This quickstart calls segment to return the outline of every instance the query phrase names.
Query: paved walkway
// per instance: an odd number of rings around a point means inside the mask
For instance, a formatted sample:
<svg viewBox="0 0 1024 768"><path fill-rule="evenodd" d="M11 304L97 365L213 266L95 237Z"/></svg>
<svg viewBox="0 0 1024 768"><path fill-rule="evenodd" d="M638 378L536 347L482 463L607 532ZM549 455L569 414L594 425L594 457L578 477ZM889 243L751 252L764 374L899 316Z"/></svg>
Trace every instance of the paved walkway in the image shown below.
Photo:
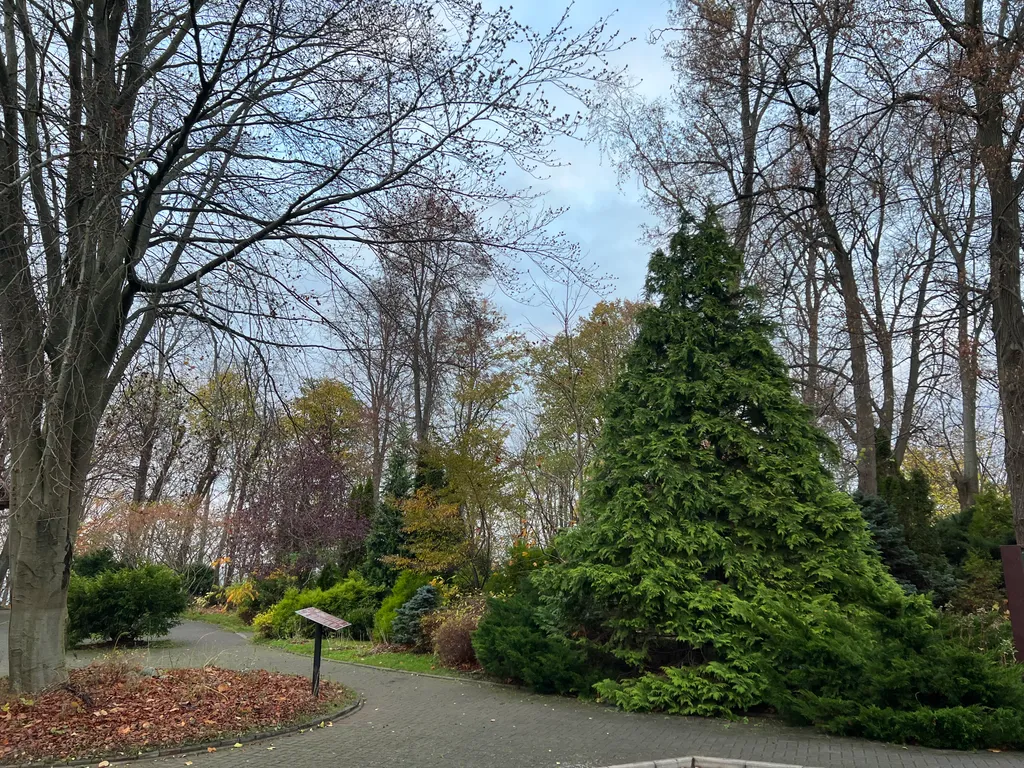
<svg viewBox="0 0 1024 768"><path fill-rule="evenodd" d="M533 695L514 688L454 679L440 679L324 661L323 675L359 691L366 700L361 710L331 727L275 740L271 751L265 743L186 758L164 758L140 764L140 768L172 768L192 759L195 768L457 768L468 766L492 768L568 768L612 765L692 754L834 768L1020 768L1024 763L1024 753L962 753L893 746L825 736L810 730L787 728L768 722L734 723L709 719L632 714L570 699ZM262 668L309 675L311 659L248 643L245 637L206 624L189 622L173 630L174 647L138 652L153 666L216 664L236 668ZM91 655L78 653L73 663L86 663Z"/></svg>

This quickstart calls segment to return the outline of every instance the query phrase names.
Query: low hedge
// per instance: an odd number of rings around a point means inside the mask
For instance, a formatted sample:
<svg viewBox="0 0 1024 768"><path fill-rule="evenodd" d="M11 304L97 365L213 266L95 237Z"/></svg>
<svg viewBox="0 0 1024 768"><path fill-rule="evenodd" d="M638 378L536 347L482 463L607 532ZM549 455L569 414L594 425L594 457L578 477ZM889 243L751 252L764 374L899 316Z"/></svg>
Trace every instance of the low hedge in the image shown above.
<svg viewBox="0 0 1024 768"><path fill-rule="evenodd" d="M299 609L314 607L350 622L352 635L358 638L368 638L372 630L373 622L384 588L369 584L362 576L352 575L327 590L317 588L302 590L292 588L286 591L283 598L270 609L256 616L252 623L259 637L284 639L295 636L313 636L314 624L294 613Z"/></svg>

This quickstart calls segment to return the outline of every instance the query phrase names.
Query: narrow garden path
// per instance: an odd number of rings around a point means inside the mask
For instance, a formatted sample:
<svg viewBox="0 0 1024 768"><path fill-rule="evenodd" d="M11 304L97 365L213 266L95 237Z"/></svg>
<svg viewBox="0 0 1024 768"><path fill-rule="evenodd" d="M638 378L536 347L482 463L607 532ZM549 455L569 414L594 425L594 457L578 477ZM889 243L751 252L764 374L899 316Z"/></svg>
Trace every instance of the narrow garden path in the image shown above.
<svg viewBox="0 0 1024 768"><path fill-rule="evenodd" d="M468 766L492 768L566 768L609 765L694 754L832 768L1019 768L1024 760L1022 753L964 753L900 747L825 736L810 730L787 728L770 722L732 723L722 720L630 714L574 700L534 695L514 688L458 679L443 679L324 661L324 675L360 692L366 701L362 709L331 727L240 748L190 757L163 758L138 765L167 768L193 761L195 768L445 768ZM173 631L170 644L134 653L153 666L216 664L236 668L260 668L309 675L311 659L250 643L246 637L206 624L188 621ZM77 652L72 663L88 663L95 654Z"/></svg>

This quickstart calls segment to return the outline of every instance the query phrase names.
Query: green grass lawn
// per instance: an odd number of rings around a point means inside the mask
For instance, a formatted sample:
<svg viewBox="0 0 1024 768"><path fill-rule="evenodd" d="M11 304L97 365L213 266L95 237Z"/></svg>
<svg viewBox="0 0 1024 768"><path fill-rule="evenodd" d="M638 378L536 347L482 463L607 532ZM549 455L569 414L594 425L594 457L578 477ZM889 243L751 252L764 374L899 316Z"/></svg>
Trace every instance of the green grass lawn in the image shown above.
<svg viewBox="0 0 1024 768"><path fill-rule="evenodd" d="M339 638L325 638L323 646L323 657L338 661L359 663L379 667L419 673L435 674L454 677L475 678L479 675L450 669L442 666L434 654L422 654L407 652L373 652L373 642ZM241 621L235 613L226 613L189 610L183 615L186 620L207 622L231 631L251 633L253 629ZM256 641L272 647L295 653L312 656L313 650L313 640L293 639L289 640L262 640Z"/></svg>
<svg viewBox="0 0 1024 768"><path fill-rule="evenodd" d="M201 621L217 625L227 630L231 631L248 633L252 633L252 628L243 622L236 613L230 612L209 612L190 609L183 616L184 619L194 621Z"/></svg>
<svg viewBox="0 0 1024 768"><path fill-rule="evenodd" d="M471 674L449 669L442 666L433 654L421 654L406 652L392 652L372 653L373 643L366 641L359 641L343 638L325 638L323 645L323 657L337 661L352 662L385 668L421 673L434 674L456 677L476 677ZM292 652L311 656L313 652L313 640L270 640L265 642L269 646Z"/></svg>

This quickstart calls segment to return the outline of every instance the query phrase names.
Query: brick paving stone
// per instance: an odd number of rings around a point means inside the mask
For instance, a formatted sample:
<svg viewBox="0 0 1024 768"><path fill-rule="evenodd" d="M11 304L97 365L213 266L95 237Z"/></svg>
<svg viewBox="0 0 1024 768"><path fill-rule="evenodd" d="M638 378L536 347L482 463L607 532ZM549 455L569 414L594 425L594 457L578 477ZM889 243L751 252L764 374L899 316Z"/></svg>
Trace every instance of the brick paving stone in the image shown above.
<svg viewBox="0 0 1024 768"><path fill-rule="evenodd" d="M1024 763L1024 753L958 752L896 746L828 736L809 729L789 728L767 720L744 722L623 712L573 699L539 696L514 688L458 679L441 679L325 661L322 674L359 692L366 701L358 712L328 728L235 749L188 757L159 758L138 765L168 768L192 760L195 768L430 768L470 766L492 768L591 768L696 755L831 768L1020 768ZM216 664L240 669L259 668L309 675L311 659L250 643L246 637L201 623L187 622L173 631L171 647L136 652L151 666ZM94 656L78 651L71 663L86 663Z"/></svg>

